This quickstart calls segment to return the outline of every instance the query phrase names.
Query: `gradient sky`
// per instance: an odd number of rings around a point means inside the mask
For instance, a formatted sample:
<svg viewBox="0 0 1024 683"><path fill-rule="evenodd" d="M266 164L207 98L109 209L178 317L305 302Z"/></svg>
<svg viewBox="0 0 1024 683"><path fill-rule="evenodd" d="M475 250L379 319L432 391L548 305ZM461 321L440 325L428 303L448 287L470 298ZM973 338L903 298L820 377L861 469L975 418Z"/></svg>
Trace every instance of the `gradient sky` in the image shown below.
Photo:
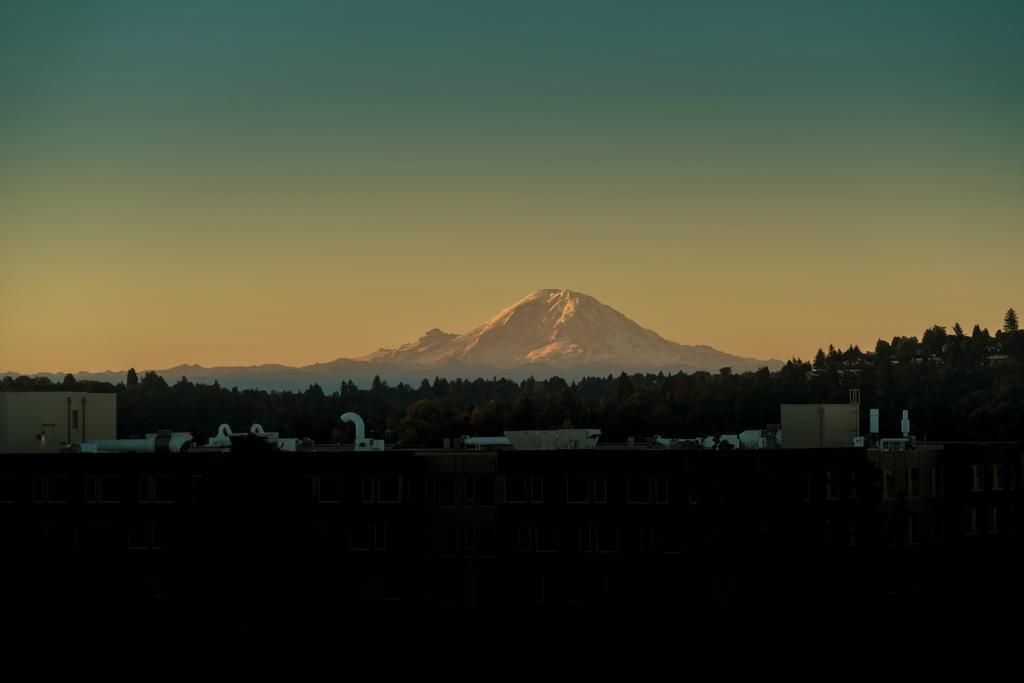
<svg viewBox="0 0 1024 683"><path fill-rule="evenodd" d="M0 1L0 370L65 371L273 362L304 364L411 342L430 327L464 332L535 288L558 287L589 293L670 339L756 357L809 357L822 344L873 346L877 337L918 333L931 323L998 326L1007 307L1024 305L1024 2L881 1L544 2L280 2Z"/></svg>

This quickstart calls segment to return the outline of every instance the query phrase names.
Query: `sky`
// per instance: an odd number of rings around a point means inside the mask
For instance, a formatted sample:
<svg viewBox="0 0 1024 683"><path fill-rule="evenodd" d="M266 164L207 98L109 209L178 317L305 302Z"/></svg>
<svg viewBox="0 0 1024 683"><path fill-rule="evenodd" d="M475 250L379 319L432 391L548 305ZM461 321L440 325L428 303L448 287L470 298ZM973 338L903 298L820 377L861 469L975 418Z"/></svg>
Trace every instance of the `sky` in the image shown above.
<svg viewBox="0 0 1024 683"><path fill-rule="evenodd" d="M674 2L540 1L206 2L0 0L0 370L35 372L265 363L308 364L400 345L434 327L464 333L536 288L563 288L588 293L670 339L760 358L810 357L820 345L873 347L876 338L917 333L931 324L999 327L1006 308L1024 309L1024 4L1017 1L810 0Z"/></svg>

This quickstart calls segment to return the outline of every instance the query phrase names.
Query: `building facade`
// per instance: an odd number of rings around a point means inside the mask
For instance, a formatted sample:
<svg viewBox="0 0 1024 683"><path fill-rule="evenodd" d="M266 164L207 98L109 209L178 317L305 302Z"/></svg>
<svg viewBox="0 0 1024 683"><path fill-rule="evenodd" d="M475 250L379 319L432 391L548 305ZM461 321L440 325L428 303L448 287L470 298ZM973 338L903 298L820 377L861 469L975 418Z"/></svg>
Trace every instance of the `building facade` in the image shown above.
<svg viewBox="0 0 1024 683"><path fill-rule="evenodd" d="M117 433L116 393L55 392L0 392L0 453L57 453L64 445L79 444L91 439L116 439Z"/></svg>

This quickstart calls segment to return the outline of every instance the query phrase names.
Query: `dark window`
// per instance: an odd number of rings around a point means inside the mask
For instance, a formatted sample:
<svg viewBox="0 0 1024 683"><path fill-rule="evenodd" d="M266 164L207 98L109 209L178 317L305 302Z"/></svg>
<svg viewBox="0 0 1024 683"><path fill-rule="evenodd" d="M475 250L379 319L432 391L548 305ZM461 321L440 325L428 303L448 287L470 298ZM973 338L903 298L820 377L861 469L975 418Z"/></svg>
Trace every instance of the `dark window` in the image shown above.
<svg viewBox="0 0 1024 683"><path fill-rule="evenodd" d="M896 496L896 491L895 474L892 469L886 469L883 474L883 498L886 500L893 500Z"/></svg>
<svg viewBox="0 0 1024 683"><path fill-rule="evenodd" d="M533 547L532 539L533 533L533 529L531 525L525 524L520 524L518 531L518 550L521 552L531 552Z"/></svg>
<svg viewBox="0 0 1024 683"><path fill-rule="evenodd" d="M585 503L589 502L589 478L584 475L569 475L567 479L567 502L572 503Z"/></svg>
<svg viewBox="0 0 1024 683"><path fill-rule="evenodd" d="M536 527L536 550L539 552L557 552L559 549L559 532L558 528L550 525L541 524Z"/></svg>
<svg viewBox="0 0 1024 683"><path fill-rule="evenodd" d="M448 557L454 557L456 554L456 526L452 523L441 523L438 527L439 552L441 556Z"/></svg>
<svg viewBox="0 0 1024 683"><path fill-rule="evenodd" d="M543 503L544 497L544 479L543 475L534 475L530 477L531 483L531 502L536 503Z"/></svg>
<svg viewBox="0 0 1024 683"><path fill-rule="evenodd" d="M597 552L607 553L618 552L619 548L619 530L617 526L607 525L603 524L597 526L597 539L596 548Z"/></svg>
<svg viewBox="0 0 1024 683"><path fill-rule="evenodd" d="M142 550L154 550L163 548L165 532L161 523L152 521L134 521L129 526L129 547L133 549Z"/></svg>
<svg viewBox="0 0 1024 683"><path fill-rule="evenodd" d="M97 476L87 476L85 483L85 499L86 503L113 503L120 502L120 478L116 475L99 475Z"/></svg>
<svg viewBox="0 0 1024 683"><path fill-rule="evenodd" d="M910 498L918 498L920 494L920 468L910 468L907 472L907 490L908 488L907 497Z"/></svg>
<svg viewBox="0 0 1024 683"><path fill-rule="evenodd" d="M191 499L193 504L202 504L206 502L205 493L205 480L203 475L193 475L191 481Z"/></svg>
<svg viewBox="0 0 1024 683"><path fill-rule="evenodd" d="M375 501L374 490L374 477L370 475L363 475L361 478L361 501L364 503L372 503Z"/></svg>
<svg viewBox="0 0 1024 683"><path fill-rule="evenodd" d="M339 503L341 499L341 484L339 475L322 475L317 477L317 499L319 503Z"/></svg>
<svg viewBox="0 0 1024 683"><path fill-rule="evenodd" d="M594 529L590 526L581 526L578 530L578 551L581 553L589 553L594 551Z"/></svg>
<svg viewBox="0 0 1024 683"><path fill-rule="evenodd" d="M456 503L456 488L454 475L441 475L438 479L438 490L439 488L438 498L439 506L448 508L455 507Z"/></svg>
<svg viewBox="0 0 1024 683"><path fill-rule="evenodd" d="M17 501L18 486L18 482L15 477L5 476L0 478L0 503L13 503Z"/></svg>
<svg viewBox="0 0 1024 683"><path fill-rule="evenodd" d="M377 595L379 600L394 601L400 599L401 587L401 582L398 575L390 572L385 572L377 577L378 584L377 589Z"/></svg>
<svg viewBox="0 0 1024 683"><path fill-rule="evenodd" d="M677 554L681 552L682 548L682 537L681 530L677 527L669 525L652 529L651 542L651 547L654 552L669 554Z"/></svg>
<svg viewBox="0 0 1024 683"><path fill-rule="evenodd" d="M66 503L68 500L68 491L69 485L67 477L62 475L37 475L32 478L32 499L34 503Z"/></svg>
<svg viewBox="0 0 1024 683"><path fill-rule="evenodd" d="M382 503L397 503L401 502L401 493L402 489L401 482L401 475L395 474L385 474L379 476L378 489L378 500Z"/></svg>
<svg viewBox="0 0 1024 683"><path fill-rule="evenodd" d="M840 472L831 470L826 472L826 480L825 484L826 488L825 494L826 500L838 500L840 497Z"/></svg>
<svg viewBox="0 0 1024 683"><path fill-rule="evenodd" d="M494 557L496 550L496 538L494 525L485 523L476 525L476 532L477 554L481 557Z"/></svg>
<svg viewBox="0 0 1024 683"><path fill-rule="evenodd" d="M372 525L373 537L373 549L377 551L383 551L387 549L387 525L383 522L378 522Z"/></svg>
<svg viewBox="0 0 1024 683"><path fill-rule="evenodd" d="M372 525L364 523L354 523L349 527L348 544L349 551L367 551L371 549Z"/></svg>
<svg viewBox="0 0 1024 683"><path fill-rule="evenodd" d="M526 476L521 474L505 475L505 503L525 503L527 498L526 491Z"/></svg>
<svg viewBox="0 0 1024 683"><path fill-rule="evenodd" d="M569 475L567 479L567 503L604 503L607 499L607 487L605 475Z"/></svg>
<svg viewBox="0 0 1024 683"><path fill-rule="evenodd" d="M478 500L479 507L493 507L495 502L495 490L494 477L490 475L481 475L477 477L477 485L476 489Z"/></svg>
<svg viewBox="0 0 1024 683"><path fill-rule="evenodd" d="M139 477L138 482L138 501L141 503L169 503L174 501L174 487L175 481L173 476L165 475L144 475Z"/></svg>
<svg viewBox="0 0 1024 683"><path fill-rule="evenodd" d="M629 503L651 503L651 478L647 475L634 475L627 478L627 488L628 490L627 499Z"/></svg>
<svg viewBox="0 0 1024 683"><path fill-rule="evenodd" d="M666 504L670 501L669 478L665 475L657 475L655 478L655 486L654 497L655 503L662 504Z"/></svg>

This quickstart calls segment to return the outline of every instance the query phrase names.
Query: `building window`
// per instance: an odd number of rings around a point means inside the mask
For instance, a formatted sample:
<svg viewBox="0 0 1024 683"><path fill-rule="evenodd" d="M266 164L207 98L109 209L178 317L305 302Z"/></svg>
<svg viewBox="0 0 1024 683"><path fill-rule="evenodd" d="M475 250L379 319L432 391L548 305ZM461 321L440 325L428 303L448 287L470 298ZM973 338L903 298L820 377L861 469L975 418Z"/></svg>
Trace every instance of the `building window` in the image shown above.
<svg viewBox="0 0 1024 683"><path fill-rule="evenodd" d="M888 500L893 500L895 496L895 475L893 469L885 469L883 475L883 499Z"/></svg>
<svg viewBox="0 0 1024 683"><path fill-rule="evenodd" d="M594 547L593 530L592 526L587 525L578 527L578 543L577 550L581 553L589 553L594 552Z"/></svg>
<svg viewBox="0 0 1024 683"><path fill-rule="evenodd" d="M355 552L362 551L382 551L387 550L387 525L383 522L371 522L367 523L357 523L349 526L348 549Z"/></svg>
<svg viewBox="0 0 1024 683"><path fill-rule="evenodd" d="M0 478L0 503L13 503L17 501L18 497L18 489L16 477L4 476Z"/></svg>
<svg viewBox="0 0 1024 683"><path fill-rule="evenodd" d="M605 475L568 475L567 480L567 503L607 503L607 483Z"/></svg>
<svg viewBox="0 0 1024 683"><path fill-rule="evenodd" d="M539 552L549 553L558 552L559 548L559 530L556 526L545 524L540 524L535 527L536 537L536 551Z"/></svg>
<svg viewBox="0 0 1024 683"><path fill-rule="evenodd" d="M533 548L533 529L531 525L525 524L519 525L518 542L518 548L519 552L531 552Z"/></svg>
<svg viewBox="0 0 1024 683"><path fill-rule="evenodd" d="M476 524L468 524L465 528L465 551L467 555L481 557L494 557L496 552L495 543L495 529L493 524L485 523L480 523Z"/></svg>
<svg viewBox="0 0 1024 683"><path fill-rule="evenodd" d="M908 498L918 498L920 490L920 468L910 468L908 471L908 480L907 484L908 488Z"/></svg>
<svg viewBox="0 0 1024 683"><path fill-rule="evenodd" d="M1003 489L1003 464L994 464L991 466L992 490L998 491Z"/></svg>
<svg viewBox="0 0 1024 683"><path fill-rule="evenodd" d="M375 501L374 486L374 477L371 475L361 475L361 502L366 503L372 503Z"/></svg>
<svg viewBox="0 0 1024 683"><path fill-rule="evenodd" d="M366 574L362 576L361 598L366 601L395 601L400 600L401 586L400 576L390 573L379 573Z"/></svg>
<svg viewBox="0 0 1024 683"><path fill-rule="evenodd" d="M832 470L826 472L826 500L838 500L840 497L840 473L837 471L830 471Z"/></svg>
<svg viewBox="0 0 1024 683"><path fill-rule="evenodd" d="M532 503L543 503L544 497L544 480L543 475L534 475L530 477L530 484L531 492L530 499Z"/></svg>
<svg viewBox="0 0 1024 683"><path fill-rule="evenodd" d="M618 553L620 548L620 534L618 526L603 524L579 526L578 545L578 552L583 553Z"/></svg>
<svg viewBox="0 0 1024 683"><path fill-rule="evenodd" d="M495 504L495 478L491 475L478 475L474 477L476 482L477 496L477 501L479 506L485 508L493 508Z"/></svg>
<svg viewBox="0 0 1024 683"><path fill-rule="evenodd" d="M999 533L1000 529L1000 523L999 508L994 506L988 508L988 518L987 531L991 534Z"/></svg>
<svg viewBox="0 0 1024 683"><path fill-rule="evenodd" d="M657 504L666 504L670 502L670 498L669 477L666 475L656 475L654 478L654 502Z"/></svg>
<svg viewBox="0 0 1024 683"><path fill-rule="evenodd" d="M452 557L456 556L456 527L454 523L440 523L437 528L438 548L438 552L443 557Z"/></svg>
<svg viewBox="0 0 1024 683"><path fill-rule="evenodd" d="M544 524L524 524L519 526L519 552L557 553L559 549L559 531L557 527Z"/></svg>
<svg viewBox="0 0 1024 683"><path fill-rule="evenodd" d="M38 475L32 477L32 499L33 503L64 503L68 502L68 477L61 475Z"/></svg>
<svg viewBox="0 0 1024 683"><path fill-rule="evenodd" d="M601 553L617 553L620 549L620 531L618 526L605 524L601 524L596 526L597 537L596 542L596 552Z"/></svg>
<svg viewBox="0 0 1024 683"><path fill-rule="evenodd" d="M942 497L944 493L944 469L938 466L929 468L929 497L935 498Z"/></svg>
<svg viewBox="0 0 1024 683"><path fill-rule="evenodd" d="M627 478L627 503L651 503L651 477L648 475L635 475Z"/></svg>
<svg viewBox="0 0 1024 683"><path fill-rule="evenodd" d="M849 472L848 497L851 499L858 499L857 477L856 472Z"/></svg>
<svg viewBox="0 0 1024 683"><path fill-rule="evenodd" d="M511 474L504 477L504 501L507 503L523 503L527 502L527 476L520 474Z"/></svg>
<svg viewBox="0 0 1024 683"><path fill-rule="evenodd" d="M398 474L383 474L379 475L361 475L360 490L361 502L369 504L379 503L386 504L400 503L402 499L402 477Z"/></svg>
<svg viewBox="0 0 1024 683"><path fill-rule="evenodd" d="M143 503L170 503L174 501L174 477L167 475L143 475L138 478L138 502Z"/></svg>
<svg viewBox="0 0 1024 683"><path fill-rule="evenodd" d="M651 529L651 549L655 552L665 554L679 554L682 550L682 534L680 529L674 525L668 525L663 527L655 527Z"/></svg>
<svg viewBox="0 0 1024 683"><path fill-rule="evenodd" d="M165 543L165 527L163 523L152 521L141 521L139 522L132 522L129 526L129 548L136 550L159 550L163 548Z"/></svg>
<svg viewBox="0 0 1024 683"><path fill-rule="evenodd" d="M370 601L395 601L400 600L400 580L396 575L389 573L381 574L370 574L362 576L362 587L361 596L363 600Z"/></svg>
<svg viewBox="0 0 1024 683"><path fill-rule="evenodd" d="M586 503L590 502L589 477L585 475L569 475L567 478L567 503Z"/></svg>
<svg viewBox="0 0 1024 683"><path fill-rule="evenodd" d="M938 511L932 516L932 527L930 540L933 542L941 542L944 540L945 520L940 510Z"/></svg>
<svg viewBox="0 0 1024 683"><path fill-rule="evenodd" d="M339 475L307 475L304 478L308 499L313 502L321 504L335 504L340 503L341 497L341 484ZM140 497L142 494L142 483L140 479Z"/></svg>
<svg viewBox="0 0 1024 683"><path fill-rule="evenodd" d="M191 502L194 504L201 504L205 503L205 480L203 475L192 475L191 480Z"/></svg>
<svg viewBox="0 0 1024 683"><path fill-rule="evenodd" d="M495 499L494 482L493 476L485 475L474 475L466 474L464 480L464 505L468 507L478 507L489 508L494 506Z"/></svg>
<svg viewBox="0 0 1024 683"><path fill-rule="evenodd" d="M912 514L907 516L905 530L905 541L906 545L917 545L919 541L918 536L916 516Z"/></svg>
<svg viewBox="0 0 1024 683"><path fill-rule="evenodd" d="M977 508L970 508L965 510L965 534L970 535L977 534L978 525L977 524Z"/></svg>
<svg viewBox="0 0 1024 683"><path fill-rule="evenodd" d="M116 503L120 502L120 477L116 475L94 475L92 476L87 476L85 482L85 503Z"/></svg>
<svg viewBox="0 0 1024 683"><path fill-rule="evenodd" d="M438 501L439 507L446 508L454 508L456 505L456 492L455 477L452 475L440 475L437 477Z"/></svg>
<svg viewBox="0 0 1024 683"><path fill-rule="evenodd" d="M971 492L979 492L984 490L984 470L983 465L971 465L972 475L972 485Z"/></svg>

